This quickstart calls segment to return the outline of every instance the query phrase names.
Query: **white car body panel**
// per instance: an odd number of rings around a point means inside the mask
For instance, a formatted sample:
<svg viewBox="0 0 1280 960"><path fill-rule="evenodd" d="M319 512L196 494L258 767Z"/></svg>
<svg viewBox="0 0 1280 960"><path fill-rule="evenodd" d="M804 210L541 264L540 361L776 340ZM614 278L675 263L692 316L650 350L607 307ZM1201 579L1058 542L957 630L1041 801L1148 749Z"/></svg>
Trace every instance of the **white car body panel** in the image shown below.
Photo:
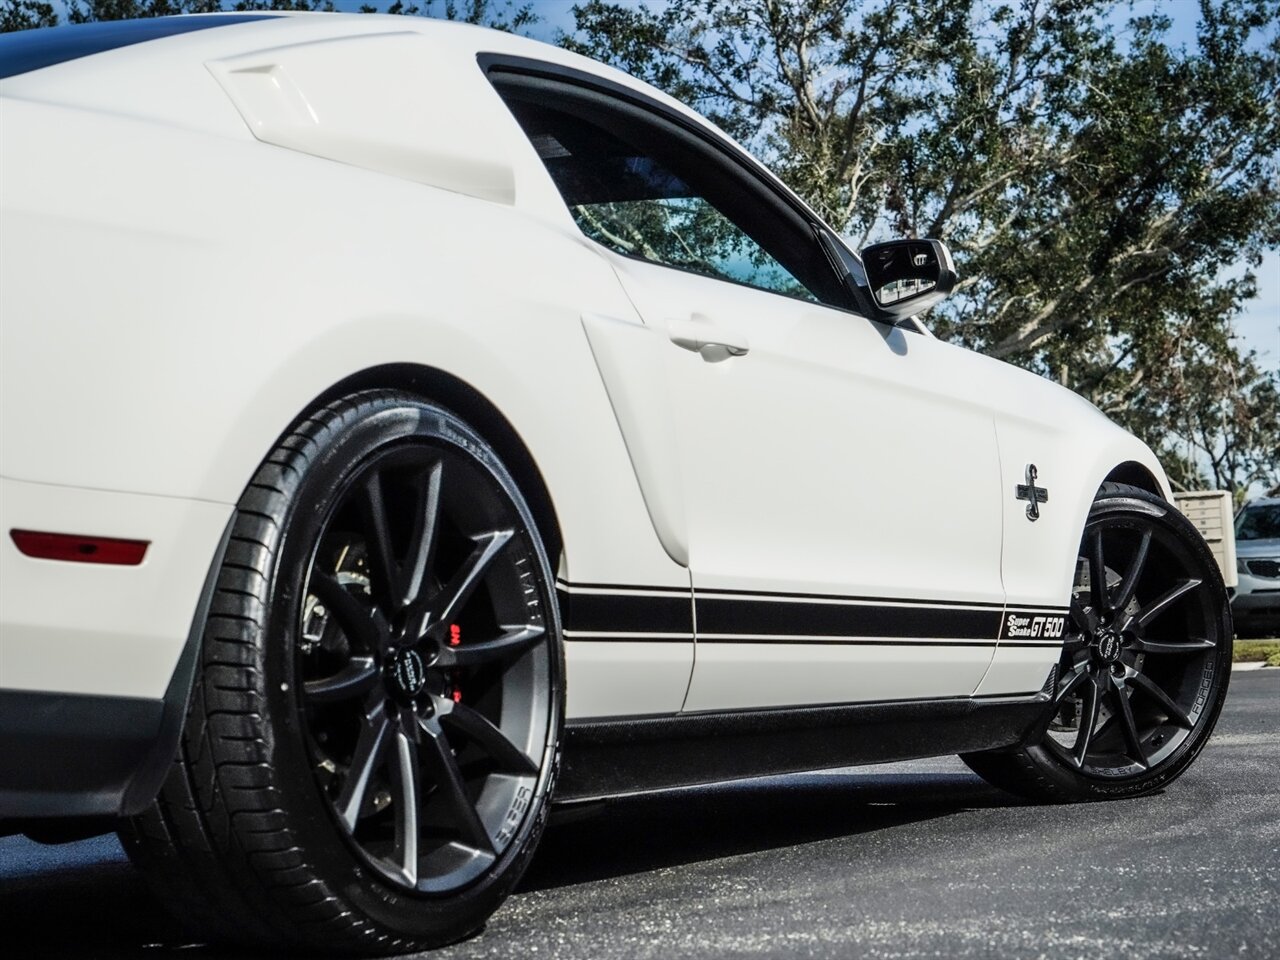
<svg viewBox="0 0 1280 960"><path fill-rule="evenodd" d="M637 313L626 319L589 314L583 316L583 323L623 436L657 537L672 560L685 568L690 563L683 479L674 425L677 413L665 372L664 355L669 346L659 329L645 325Z"/></svg>
<svg viewBox="0 0 1280 960"><path fill-rule="evenodd" d="M681 496L663 498L684 503L695 597L726 589L798 596L915 597L1000 604L1002 600L996 444L991 413L966 386L966 374L982 359L931 339L868 322L842 311L615 255L613 261L631 298L655 329L666 325L665 376L676 417L649 425L677 436ZM802 622L792 643L761 649L769 637L721 630L709 616L700 616L698 663L686 710L840 702L842 689L857 700L876 690L888 698L968 695L978 686L993 653L994 639L957 646L939 638L916 638L910 645L860 635L802 640ZM689 327L746 341L746 356L702 355L672 343ZM932 477L938 463L957 464L942 483ZM885 500L906 493L904 509L885 510ZM922 675L924 650L931 677Z"/></svg>
<svg viewBox="0 0 1280 960"><path fill-rule="evenodd" d="M203 501L110 492L2 479L0 483L0 512L6 535L0 554L0 688L157 699L164 695L187 636L208 569L232 512L231 506ZM19 554L7 534L12 528L79 532L89 531L98 536L150 540L146 558L138 567L124 567L33 559Z"/></svg>
<svg viewBox="0 0 1280 960"><path fill-rule="evenodd" d="M782 707L796 703L819 704L948 698L957 696L957 689L973 686L991 661L991 647L949 643L946 647L904 648L891 642L850 644L828 643L813 646L798 655L796 640L780 643L738 644L699 643L697 666L685 709L692 711L741 709L745 707ZM928 649L930 657L918 656L919 649Z"/></svg>
<svg viewBox="0 0 1280 960"><path fill-rule="evenodd" d="M1105 418L1088 401L1024 371L1009 367L987 384L1000 411L997 416L1003 506L1003 548L1002 577L1009 611L1061 605L1069 595L1075 574L1075 558L1082 531L1097 488L1117 465L1137 464L1157 481L1159 495L1171 500L1171 490L1159 462L1145 445ZM1056 646L1017 647L1001 642L990 667L975 695L984 696L1029 689L1038 677L1041 682L1059 657ZM1036 464L1039 485L1049 490L1049 500L1040 506L1041 518L1033 523L1027 519L1027 502L1010 496L1019 484L1025 484L1027 464Z"/></svg>
<svg viewBox="0 0 1280 960"><path fill-rule="evenodd" d="M683 314L708 327L745 337L751 347L745 356L714 360L666 342L666 378L672 389L695 590L756 589L781 592L891 597L923 594L935 599L1001 601L999 569L1000 538L995 435L990 414L965 386L965 373L984 362L974 354L823 306L651 264L613 256L628 293L655 325ZM931 508L884 510L885 498L917 489ZM961 462L971 460L940 483L933 475L941 464ZM933 549L922 555L919 545L933 536Z"/></svg>
<svg viewBox="0 0 1280 960"><path fill-rule="evenodd" d="M528 451L547 489L564 544L558 571L567 592L604 584L671 590L691 603L695 591L753 590L1056 608L1066 604L1078 535L1097 486L1119 463L1138 463L1168 490L1152 453L1072 394L1013 368L880 323L612 255L580 235L538 157L474 61L478 52L512 53L588 72L646 95L714 133L698 115L638 81L565 51L511 36L415 18L286 16L122 48L0 81L3 162L0 177L0 523L3 527L0 688L159 697L190 629L198 592L233 504L276 439L320 397L352 376L398 363L446 371L498 408ZM695 645L693 628L641 642L626 630L572 630L567 631L569 718L1037 691L1058 655L1053 644L896 645L827 646L802 661L787 643ZM19 555L6 533L15 527L152 539L146 564L125 570L38 561ZM699 310L748 336L752 353L714 365L672 344L661 324ZM1033 525L1012 490L1033 462L1051 498ZM83 597L40 626L34 603L70 593ZM812 466L789 474L747 470L763 441L773 464ZM733 488L716 483L722 469L737 471ZM832 529L857 547L835 550Z"/></svg>
<svg viewBox="0 0 1280 960"><path fill-rule="evenodd" d="M515 169L510 158L523 139L502 114L506 111L496 98L476 96L432 96L430 92L450 89L452 79L474 66L474 53L441 45L413 31L403 31L294 44L209 63L209 68L225 88L257 139L279 146L500 203L515 203ZM348 73L332 71L334 43L344 46L340 56L362 62L363 68L356 83Z"/></svg>

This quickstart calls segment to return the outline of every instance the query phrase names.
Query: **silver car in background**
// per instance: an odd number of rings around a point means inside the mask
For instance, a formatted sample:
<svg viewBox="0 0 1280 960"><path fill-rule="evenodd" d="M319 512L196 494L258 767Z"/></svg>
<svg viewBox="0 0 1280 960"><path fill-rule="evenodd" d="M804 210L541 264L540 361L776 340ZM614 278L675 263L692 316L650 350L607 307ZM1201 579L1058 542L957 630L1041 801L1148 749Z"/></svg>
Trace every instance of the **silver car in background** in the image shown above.
<svg viewBox="0 0 1280 960"><path fill-rule="evenodd" d="M1232 601L1232 610L1237 632L1241 636L1272 636L1280 634L1280 497L1267 497L1253 500L1245 505L1237 515L1235 525L1237 564L1239 583Z"/></svg>

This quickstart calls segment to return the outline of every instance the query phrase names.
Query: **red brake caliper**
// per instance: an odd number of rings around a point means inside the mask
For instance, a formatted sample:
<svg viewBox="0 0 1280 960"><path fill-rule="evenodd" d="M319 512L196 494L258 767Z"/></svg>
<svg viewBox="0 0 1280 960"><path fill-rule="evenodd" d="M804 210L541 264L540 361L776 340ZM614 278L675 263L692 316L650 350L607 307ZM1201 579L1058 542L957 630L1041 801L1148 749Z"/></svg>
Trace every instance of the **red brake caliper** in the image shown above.
<svg viewBox="0 0 1280 960"><path fill-rule="evenodd" d="M449 632L449 643L451 647L459 646L461 642L461 627L457 624L451 624ZM452 699L456 702L461 702L462 696L462 692L456 685L456 679L455 684L452 694Z"/></svg>

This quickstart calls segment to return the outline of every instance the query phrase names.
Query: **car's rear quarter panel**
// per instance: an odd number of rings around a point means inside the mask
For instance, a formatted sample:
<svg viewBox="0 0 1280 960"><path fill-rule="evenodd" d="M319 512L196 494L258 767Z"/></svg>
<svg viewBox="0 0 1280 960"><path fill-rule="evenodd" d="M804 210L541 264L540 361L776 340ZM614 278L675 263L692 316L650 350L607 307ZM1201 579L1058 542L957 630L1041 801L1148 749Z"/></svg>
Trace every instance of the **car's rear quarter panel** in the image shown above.
<svg viewBox="0 0 1280 960"><path fill-rule="evenodd" d="M687 586L687 573L668 557L657 540L583 330L583 312L628 316L632 310L607 264L573 230L529 212L260 143L246 131L228 136L69 107L6 97L0 179L0 476L30 482L232 505L278 436L319 396L354 373L389 364L417 364L446 371L470 385L503 413L529 451L550 493L565 547L560 574L576 581ZM569 710L596 714L645 706L610 699L607 692ZM184 561L207 569L221 530L212 530ZM600 670L599 652L582 649L583 676ZM158 696L154 682L138 680L131 692ZM172 638L171 665L186 631ZM5 528L24 525L6 509Z"/></svg>

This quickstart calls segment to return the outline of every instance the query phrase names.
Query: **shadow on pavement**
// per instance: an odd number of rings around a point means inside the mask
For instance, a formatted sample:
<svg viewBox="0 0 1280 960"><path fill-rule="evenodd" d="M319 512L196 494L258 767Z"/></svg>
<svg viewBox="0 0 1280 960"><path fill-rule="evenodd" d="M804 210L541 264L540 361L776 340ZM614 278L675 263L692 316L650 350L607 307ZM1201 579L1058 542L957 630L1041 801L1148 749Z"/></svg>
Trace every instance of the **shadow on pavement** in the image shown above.
<svg viewBox="0 0 1280 960"><path fill-rule="evenodd" d="M955 773L917 774L835 773L772 778L623 799L581 810L568 809L554 816L539 852L518 891L536 891L879 830L945 816L966 809L1016 804L970 775ZM225 951L193 943L151 895L141 875L127 862L115 841L103 838L54 848L38 848L16 839L0 840L7 863L0 865L0 928L8 956L102 958L185 956L253 960L245 951Z"/></svg>
<svg viewBox="0 0 1280 960"><path fill-rule="evenodd" d="M965 809L1016 805L1019 801L986 785L974 775L962 773L841 773L795 775L681 790L611 801L577 815L571 807L555 817L518 892L547 889L841 837L847 837L949 815Z"/></svg>

